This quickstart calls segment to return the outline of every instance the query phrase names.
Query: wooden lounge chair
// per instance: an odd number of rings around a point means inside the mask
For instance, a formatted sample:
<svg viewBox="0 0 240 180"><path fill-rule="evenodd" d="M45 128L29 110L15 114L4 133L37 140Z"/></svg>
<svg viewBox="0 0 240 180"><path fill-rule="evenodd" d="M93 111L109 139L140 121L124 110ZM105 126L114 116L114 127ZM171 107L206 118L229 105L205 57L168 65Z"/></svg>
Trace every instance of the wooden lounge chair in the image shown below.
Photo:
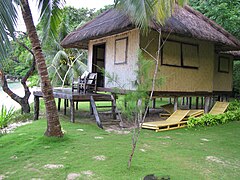
<svg viewBox="0 0 240 180"><path fill-rule="evenodd" d="M183 120L187 115L190 111L191 110L178 110L174 112L168 119L164 121L148 122L142 124L142 128L151 129L156 131L156 132L168 130L174 129L181 128L186 126L187 121L183 121Z"/></svg>
<svg viewBox="0 0 240 180"><path fill-rule="evenodd" d="M187 115L183 120L187 121L189 117L198 117L203 115L204 114L204 110L190 110L188 114Z"/></svg>
<svg viewBox="0 0 240 180"><path fill-rule="evenodd" d="M72 84L72 92L74 92L74 90L77 90L77 92L80 92L80 88L79 84L84 83L82 82L86 82L86 78L88 77L89 73L88 71L85 71L82 75L78 77L77 81L76 82L74 78L73 77Z"/></svg>
<svg viewBox="0 0 240 180"><path fill-rule="evenodd" d="M163 113L162 114L161 112L160 117L167 117L172 116L170 115L174 113L174 105L172 104L165 104L167 105L163 105L160 107L164 109L164 111L165 111L169 114Z"/></svg>
<svg viewBox="0 0 240 180"><path fill-rule="evenodd" d="M79 82L79 93L81 93L86 94L87 92L96 93L97 91L97 73L89 73L89 75L85 78Z"/></svg>
<svg viewBox="0 0 240 180"><path fill-rule="evenodd" d="M229 102L221 102L217 101L214 105L209 113L210 114L215 115L224 113L226 111L229 104Z"/></svg>

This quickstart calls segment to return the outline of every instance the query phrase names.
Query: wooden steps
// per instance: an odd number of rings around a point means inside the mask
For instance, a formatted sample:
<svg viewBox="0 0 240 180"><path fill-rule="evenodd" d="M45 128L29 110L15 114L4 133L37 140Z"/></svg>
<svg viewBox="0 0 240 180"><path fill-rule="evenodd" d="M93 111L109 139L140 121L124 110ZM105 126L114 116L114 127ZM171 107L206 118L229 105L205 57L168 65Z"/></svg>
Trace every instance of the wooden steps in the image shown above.
<svg viewBox="0 0 240 180"><path fill-rule="evenodd" d="M90 99L91 109L94 116L97 124L99 128L103 129L102 121L101 121L98 110L96 109L107 108L111 108L111 114L113 115L113 119L116 120L115 122L117 122L116 118L117 113L120 118L120 121L122 121L121 118L120 113L117 109L116 105L116 101L113 95L111 95L111 106L96 106L96 104L93 96L90 96ZM109 124L113 124L113 122L112 121L108 123L109 122L104 121L104 125ZM103 113L102 111L101 113Z"/></svg>

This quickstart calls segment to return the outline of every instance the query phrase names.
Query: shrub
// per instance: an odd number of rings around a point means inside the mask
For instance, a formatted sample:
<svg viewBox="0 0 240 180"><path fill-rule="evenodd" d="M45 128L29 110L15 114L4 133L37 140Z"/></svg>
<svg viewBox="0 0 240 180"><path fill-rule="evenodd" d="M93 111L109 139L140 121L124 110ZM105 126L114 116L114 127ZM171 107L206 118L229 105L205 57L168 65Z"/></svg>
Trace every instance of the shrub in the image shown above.
<svg viewBox="0 0 240 180"><path fill-rule="evenodd" d="M188 127L203 126L211 126L220 124L224 124L233 121L240 121L240 105L239 101L233 101L235 102L231 102L228 108L228 111L225 113L217 115L206 114L202 116L197 118L191 117L189 118L188 123Z"/></svg>
<svg viewBox="0 0 240 180"><path fill-rule="evenodd" d="M14 108L10 108L9 111L6 106L2 105L1 111L0 114L0 128L2 128L6 127L8 123L11 119L13 116L14 112Z"/></svg>

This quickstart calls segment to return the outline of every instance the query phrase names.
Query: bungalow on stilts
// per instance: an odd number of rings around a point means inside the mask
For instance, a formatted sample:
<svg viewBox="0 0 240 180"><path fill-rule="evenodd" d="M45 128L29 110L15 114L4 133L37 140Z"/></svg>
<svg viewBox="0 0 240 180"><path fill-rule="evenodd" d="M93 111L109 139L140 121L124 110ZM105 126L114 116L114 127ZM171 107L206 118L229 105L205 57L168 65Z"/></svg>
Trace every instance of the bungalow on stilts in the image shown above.
<svg viewBox="0 0 240 180"><path fill-rule="evenodd" d="M179 107L178 99L181 98L183 104L188 104L188 108L191 109L193 96L196 99L195 108L203 108L207 113L215 100L222 101L227 101L232 92L232 86L233 82L232 78L233 64L233 60L237 57L236 53L225 53L231 51L240 51L240 41L214 22L199 12L186 5L184 8L176 7L174 14L166 22L164 26L157 24L154 20L149 24L150 30L149 35L143 35L139 29L132 23L131 18L119 10L115 9L111 9L103 13L94 19L69 34L60 44L65 48L78 48L88 50L88 65L89 71L98 73L98 78L97 87L98 91L115 92L114 88L119 86L115 83L109 83L108 80L97 67L103 68L106 72L118 75L120 85L125 85L125 90L135 90L134 83L136 80L136 74L139 48L145 48L150 54L145 54L147 58L156 57L156 53L159 48L159 36L161 31L161 38L162 44L160 60L159 72L158 76L165 79L163 84L154 90L154 98L167 97L172 98L174 103L174 111Z"/></svg>

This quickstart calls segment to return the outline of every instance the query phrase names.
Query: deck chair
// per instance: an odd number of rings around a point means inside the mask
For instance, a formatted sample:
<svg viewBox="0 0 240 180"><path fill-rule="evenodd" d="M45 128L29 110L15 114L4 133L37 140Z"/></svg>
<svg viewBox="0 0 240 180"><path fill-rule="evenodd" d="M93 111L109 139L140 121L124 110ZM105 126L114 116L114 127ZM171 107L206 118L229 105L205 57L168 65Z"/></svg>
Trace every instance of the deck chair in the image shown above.
<svg viewBox="0 0 240 180"><path fill-rule="evenodd" d="M168 130L180 128L185 127L187 123L187 121L184 121L184 119L190 111L191 110L176 110L168 119L164 121L148 122L142 124L142 128L151 129L156 131L156 132Z"/></svg>
<svg viewBox="0 0 240 180"><path fill-rule="evenodd" d="M210 114L214 115L221 114L222 114L226 111L229 104L229 102L221 102L217 101L214 105L209 113Z"/></svg>
<svg viewBox="0 0 240 180"><path fill-rule="evenodd" d="M194 118L202 116L204 114L204 110L197 109L199 110L189 110L189 112L183 120L186 121L187 121L189 117L196 117Z"/></svg>
<svg viewBox="0 0 240 180"><path fill-rule="evenodd" d="M163 113L162 114L161 112L160 117L170 117L172 113L173 115L174 111L174 105L172 104L164 104L166 105L162 105L161 108L164 108L162 109L168 113L169 114Z"/></svg>
<svg viewBox="0 0 240 180"><path fill-rule="evenodd" d="M87 77L88 77L89 73L88 71L85 71L82 75L78 77L77 81L76 82L74 78L73 77L72 84L72 92L74 92L74 90L77 90L77 92L80 92L80 88L79 84L85 82Z"/></svg>
<svg viewBox="0 0 240 180"><path fill-rule="evenodd" d="M79 83L79 93L87 94L86 93L88 92L95 93L97 92L97 73L89 73L87 77L86 77L80 82Z"/></svg>

